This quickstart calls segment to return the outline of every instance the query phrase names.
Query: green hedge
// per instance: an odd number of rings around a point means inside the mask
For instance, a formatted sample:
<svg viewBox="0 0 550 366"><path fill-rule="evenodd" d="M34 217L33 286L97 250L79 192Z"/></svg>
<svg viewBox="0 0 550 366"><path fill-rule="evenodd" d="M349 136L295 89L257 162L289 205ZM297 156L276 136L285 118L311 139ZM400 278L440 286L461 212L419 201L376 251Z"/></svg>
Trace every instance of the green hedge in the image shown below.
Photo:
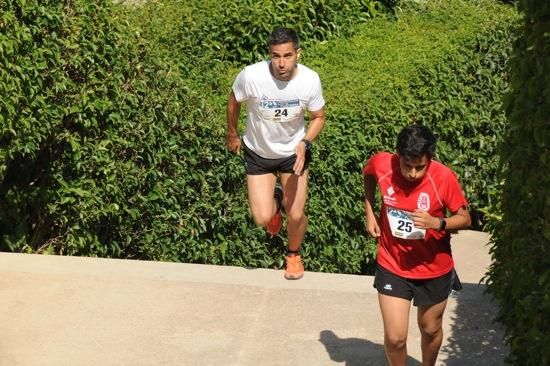
<svg viewBox="0 0 550 366"><path fill-rule="evenodd" d="M523 17L520 37L516 40L511 65L511 90L506 96L505 109L510 125L506 132L502 147L500 160L504 170L501 176L505 181L500 205L502 220L495 222L492 232L493 246L491 250L493 261L487 279L489 289L501 305L497 319L506 326L506 338L511 350L508 360L513 365L546 365L550 364L550 270L550 156L550 25L550 3L544 0L518 1Z"/></svg>
<svg viewBox="0 0 550 366"><path fill-rule="evenodd" d="M220 124L212 124L212 116L219 116L224 101L211 97L220 90L224 66L212 57L212 21L215 12L221 25L227 7L216 2L205 3L201 13L195 13L196 5L174 1L158 3L136 8L137 13L105 1L68 0L63 2L11 0L1 3L0 41L1 67L0 89L8 98L1 104L0 196L1 248L5 250L168 260L264 266L274 263L272 254L259 239L251 246L243 233L264 233L251 225L242 189L242 165L240 161L230 161L222 143L224 131ZM324 2L298 3L307 11L318 10L349 22ZM317 29L324 35L335 34L343 24L333 24L334 18L323 19L319 16L316 21L326 21L335 26L330 29ZM176 32L170 33L182 24L196 26ZM356 15L365 16L361 11L353 10ZM255 247L264 249L259 254Z"/></svg>
<svg viewBox="0 0 550 366"><path fill-rule="evenodd" d="M109 1L4 1L1 8L0 57L0 94L10 96L1 102L0 153L0 214L2 226L1 249L16 251L48 251L57 253L102 256L149 257L148 247L177 238L180 208L173 179L181 168L173 149L176 131L188 132L189 140L185 145L192 145L196 137L193 127L180 124L178 118L184 109L185 90L178 80L177 71L148 57L147 50L150 46L136 36L117 14Z"/></svg>
<svg viewBox="0 0 550 366"><path fill-rule="evenodd" d="M136 7L114 6L107 1L68 0L63 3L13 0L1 4L0 92L11 97L1 106L0 155L0 210L1 250L56 253L280 268L285 247L284 236L268 240L263 230L254 226L248 210L242 160L225 150L225 103L233 78L243 65L258 57L265 47L266 20L275 15L259 11L249 18L246 7L238 8L242 16L227 22L224 4L205 1L202 12L195 13L198 2L159 1ZM440 158L469 179L463 183L475 207L486 207L498 186L493 175L493 154L503 122L497 97L506 86L503 68L514 20L514 9L489 1L438 2L397 11L395 19L380 17L361 25L371 12L346 9L341 2L313 1L297 2L295 6L334 7L318 12L316 32L310 33L303 25L304 62L321 73L327 102L327 127L314 147L309 208L310 226L304 245L307 270L366 274L372 269L375 247L363 230L361 167L367 157L379 149L393 149L397 130L414 120L431 125L441 137ZM257 26L264 30L244 37L239 33ZM219 19L224 29L214 29L213 17ZM293 11L284 19L290 19L301 12ZM225 47L223 52L213 46L217 42ZM226 35L237 36L229 42Z"/></svg>
<svg viewBox="0 0 550 366"><path fill-rule="evenodd" d="M327 126L316 144L311 174L310 227L307 242L313 249L319 268L367 272L374 257L375 243L364 236L361 167L369 156L379 150L394 151L396 136L400 129L411 122L423 123L431 127L439 138L437 158L450 166L457 172L470 201L472 211L489 207L499 198L498 159L497 151L506 122L501 109L500 95L507 89L505 64L509 54L516 16L513 9L488 2L476 5L463 0L450 3L431 3L400 13L397 23L378 18L361 28L355 37L333 41L305 53L311 66L319 71L324 83L327 106Z"/></svg>
<svg viewBox="0 0 550 366"><path fill-rule="evenodd" d="M338 36L342 36L353 33L354 25L362 23L384 10L383 2L368 0L294 0L264 1L260 2L251 0L241 1L217 0L202 1L190 0L165 0L163 1L149 1L135 10L134 17L136 23L148 22L143 30L151 37L158 41L158 47L167 49L172 55L178 54L188 63L190 59L194 65L208 60L233 61L243 63L250 63L264 58L267 54L267 37L275 26L287 26L295 28L301 35L304 47Z"/></svg>

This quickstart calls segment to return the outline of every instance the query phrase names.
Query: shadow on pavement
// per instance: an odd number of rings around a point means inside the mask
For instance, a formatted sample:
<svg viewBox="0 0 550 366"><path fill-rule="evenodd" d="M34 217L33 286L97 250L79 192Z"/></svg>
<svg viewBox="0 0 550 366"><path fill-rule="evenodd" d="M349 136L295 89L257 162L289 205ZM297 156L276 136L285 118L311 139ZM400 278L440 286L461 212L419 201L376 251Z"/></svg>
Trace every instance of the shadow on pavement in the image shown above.
<svg viewBox="0 0 550 366"><path fill-rule="evenodd" d="M456 300L456 311L451 317L451 333L447 343L441 349L440 358L447 366L461 366L465 365L474 366L478 365L489 366L503 365L508 350L503 340L504 331L500 324L493 321L498 311L498 304L491 300L491 296L484 293L486 286L478 284L463 283L463 290L453 295Z"/></svg>
<svg viewBox="0 0 550 366"><path fill-rule="evenodd" d="M364 339L354 338L339 338L333 331L327 330L321 331L319 340L325 347L332 361L339 362L345 362L344 366L363 366L368 365L377 366L386 364L386 360L383 345L377 344ZM409 356L407 365L414 366L422 364Z"/></svg>

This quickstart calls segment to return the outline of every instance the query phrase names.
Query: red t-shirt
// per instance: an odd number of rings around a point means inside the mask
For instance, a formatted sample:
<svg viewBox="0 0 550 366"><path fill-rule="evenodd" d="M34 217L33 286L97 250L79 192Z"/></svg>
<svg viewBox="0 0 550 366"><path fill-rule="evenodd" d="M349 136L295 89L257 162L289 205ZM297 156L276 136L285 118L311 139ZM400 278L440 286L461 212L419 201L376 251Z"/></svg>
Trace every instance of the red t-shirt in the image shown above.
<svg viewBox="0 0 550 366"><path fill-rule="evenodd" d="M430 160L425 174L419 182L409 182L401 175L398 155L383 152L375 155L369 159L363 170L363 174L374 176L378 184L382 197L382 204L379 223L381 230L381 235L378 241L377 261L380 265L393 273L405 278L416 279L434 278L447 273L453 268L454 264L451 253L450 242L450 234L446 231L441 232L433 229L415 229L407 214L418 209L424 210L434 217L445 217L446 210L456 213L461 207L467 207L467 202L455 173L449 168L438 162Z"/></svg>

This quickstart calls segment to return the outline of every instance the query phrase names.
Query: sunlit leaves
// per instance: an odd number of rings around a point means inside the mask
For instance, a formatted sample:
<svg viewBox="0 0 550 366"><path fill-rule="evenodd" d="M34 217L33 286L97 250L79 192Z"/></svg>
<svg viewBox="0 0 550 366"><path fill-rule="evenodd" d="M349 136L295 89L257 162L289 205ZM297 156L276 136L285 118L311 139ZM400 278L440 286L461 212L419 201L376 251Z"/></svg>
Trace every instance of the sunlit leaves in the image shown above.
<svg viewBox="0 0 550 366"><path fill-rule="evenodd" d="M511 71L511 87L504 100L504 107L510 126L504 137L500 155L504 181L501 198L499 202L500 215L493 228L493 245L491 250L493 262L487 277L489 289L501 305L497 319L506 326L507 341L511 349L508 361L515 365L541 365L550 363L549 335L550 319L546 314L550 313L550 207L549 193L550 181L550 101L548 97L550 66L550 29L548 20L550 16L550 2L542 0L517 1L523 17L520 32L514 44L513 55L509 67Z"/></svg>

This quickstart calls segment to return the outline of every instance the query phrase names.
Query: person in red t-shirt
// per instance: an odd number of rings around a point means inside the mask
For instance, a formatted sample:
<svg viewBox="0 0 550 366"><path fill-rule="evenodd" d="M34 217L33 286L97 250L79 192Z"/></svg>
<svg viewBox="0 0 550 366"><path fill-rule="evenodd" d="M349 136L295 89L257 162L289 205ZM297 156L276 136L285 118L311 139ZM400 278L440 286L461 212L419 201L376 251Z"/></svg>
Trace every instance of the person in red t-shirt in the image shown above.
<svg viewBox="0 0 550 366"><path fill-rule="evenodd" d="M455 173L448 167L431 159L435 154L436 139L430 129L421 125L414 125L403 128L397 137L397 154L380 152L370 158L363 169L365 194L366 229L370 235L378 239L377 264L374 285L378 292L378 297L384 325L384 348L390 365L405 365L407 357L406 345L411 299L418 308L418 324L421 335L422 365L434 365L443 339L442 320L448 297L452 290L462 288L456 274L450 248L450 231L470 227L471 220L467 207L467 202ZM381 194L381 208L379 218L374 213L374 197L377 184Z"/></svg>

